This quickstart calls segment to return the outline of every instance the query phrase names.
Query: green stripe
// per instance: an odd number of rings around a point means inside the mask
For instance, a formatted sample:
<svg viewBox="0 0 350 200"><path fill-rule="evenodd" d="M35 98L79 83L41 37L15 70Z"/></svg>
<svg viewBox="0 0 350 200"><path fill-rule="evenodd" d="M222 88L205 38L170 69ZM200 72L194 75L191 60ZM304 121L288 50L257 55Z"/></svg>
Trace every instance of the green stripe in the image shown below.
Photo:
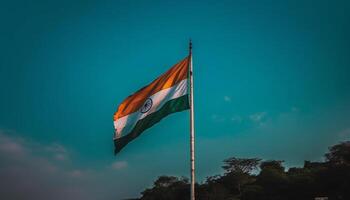
<svg viewBox="0 0 350 200"><path fill-rule="evenodd" d="M139 136L142 132L148 128L149 128L158 122L163 118L170 114L188 109L189 109L189 99L188 95L185 95L178 98L174 99L173 99L165 103L163 107L159 110L138 121L135 126L133 130L128 134L116 140L114 140L115 146L115 154L116 154L121 151L122 148L134 139Z"/></svg>

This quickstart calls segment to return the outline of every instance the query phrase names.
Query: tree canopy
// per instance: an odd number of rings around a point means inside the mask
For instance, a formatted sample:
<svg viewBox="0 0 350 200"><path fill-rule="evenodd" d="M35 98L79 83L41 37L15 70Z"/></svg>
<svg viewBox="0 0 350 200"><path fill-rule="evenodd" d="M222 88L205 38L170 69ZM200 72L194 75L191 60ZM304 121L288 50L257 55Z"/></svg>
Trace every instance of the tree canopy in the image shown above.
<svg viewBox="0 0 350 200"><path fill-rule="evenodd" d="M263 161L258 158L243 158L231 157L223 161L224 174L211 176L207 178L204 182L196 185L196 199L201 200L296 200L294 199L305 200L314 199L317 197L327 197L328 199L343 200L350 199L350 141L346 141L335 145L329 148L329 152L325 153L325 162L319 162L305 161L303 167L292 167L286 170L282 160L267 160ZM183 177L165 176L160 176L154 183L153 187L144 190L141 194L140 200L184 200L189 199L190 190L188 179Z"/></svg>

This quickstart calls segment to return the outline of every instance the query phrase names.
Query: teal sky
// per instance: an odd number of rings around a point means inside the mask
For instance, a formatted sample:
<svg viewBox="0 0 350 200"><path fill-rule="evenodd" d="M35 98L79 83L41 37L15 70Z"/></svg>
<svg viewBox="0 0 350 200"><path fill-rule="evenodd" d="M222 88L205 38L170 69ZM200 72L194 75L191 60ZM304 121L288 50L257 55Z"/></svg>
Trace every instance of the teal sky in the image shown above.
<svg viewBox="0 0 350 200"><path fill-rule="evenodd" d="M131 143L117 156L113 156L113 114L122 100L157 77L188 54L188 40L192 37L195 87L196 152L196 173L199 181L203 181L207 176L221 173L221 161L231 156L244 157L259 157L263 159L284 159L286 166L301 166L304 160L321 160L328 147L341 141L350 139L350 3L346 1L312 1L308 0L270 1L170 1L1 1L0 13L0 191L6 199L103 199L107 200L136 197L161 174L189 176L189 111L170 115Z"/></svg>

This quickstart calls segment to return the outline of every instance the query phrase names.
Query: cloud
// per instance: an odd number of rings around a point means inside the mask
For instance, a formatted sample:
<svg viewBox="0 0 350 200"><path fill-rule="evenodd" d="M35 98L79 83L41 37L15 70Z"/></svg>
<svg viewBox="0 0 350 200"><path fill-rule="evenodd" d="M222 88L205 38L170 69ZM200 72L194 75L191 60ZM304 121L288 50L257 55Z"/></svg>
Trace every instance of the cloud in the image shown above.
<svg viewBox="0 0 350 200"><path fill-rule="evenodd" d="M350 138L350 128L347 128L343 130L338 133L339 139L344 140L349 140Z"/></svg>
<svg viewBox="0 0 350 200"><path fill-rule="evenodd" d="M52 153L53 158L57 160L62 161L68 160L69 157L67 149L63 146L59 144L55 143L54 143L50 145L46 147L45 146L45 150L51 153Z"/></svg>
<svg viewBox="0 0 350 200"><path fill-rule="evenodd" d="M266 116L266 112L258 112L260 113L256 113L249 116L249 117L252 121L257 122L257 123L262 121L265 117Z"/></svg>
<svg viewBox="0 0 350 200"><path fill-rule="evenodd" d="M22 156L26 156L30 158L32 155L36 158L41 158L45 157L47 160L46 156L58 160L63 161L68 159L69 155L67 149L63 146L59 144L55 143L47 145L43 145L32 141L26 140L24 138L7 134L8 133L0 129L0 154L3 156L10 156L15 159L21 159Z"/></svg>
<svg viewBox="0 0 350 200"><path fill-rule="evenodd" d="M212 113L211 118L214 122L223 122L227 119L225 117L217 114L213 114Z"/></svg>
<svg viewBox="0 0 350 200"><path fill-rule="evenodd" d="M46 147L46 150L53 152L62 153L67 153L67 152L66 148L59 144L55 143L53 143L53 144Z"/></svg>
<svg viewBox="0 0 350 200"><path fill-rule="evenodd" d="M65 154L57 153L59 154L55 154L54 157L56 160L63 161L67 160L67 156Z"/></svg>
<svg viewBox="0 0 350 200"><path fill-rule="evenodd" d="M227 102L231 102L231 97L227 96L224 96L224 101Z"/></svg>
<svg viewBox="0 0 350 200"><path fill-rule="evenodd" d="M244 120L243 119L241 116L237 115L235 115L231 117L226 117L222 115L216 114L212 114L211 117L212 121L219 123L225 122L229 122L232 121L230 122L240 123Z"/></svg>
<svg viewBox="0 0 350 200"><path fill-rule="evenodd" d="M70 172L69 175L73 177L82 177L83 176L83 172L80 170L74 170Z"/></svg>
<svg viewBox="0 0 350 200"><path fill-rule="evenodd" d="M5 153L3 154L8 154L18 156L24 155L25 154L25 150L23 146L19 143L18 139L13 138L9 137L1 132L0 133L0 152Z"/></svg>
<svg viewBox="0 0 350 200"><path fill-rule="evenodd" d="M128 165L129 164L125 161L114 161L116 162L112 163L111 168L115 170L119 170L127 167Z"/></svg>
<svg viewBox="0 0 350 200"><path fill-rule="evenodd" d="M291 111L294 112L299 112L301 110L297 107L293 106L292 108L291 106Z"/></svg>
<svg viewBox="0 0 350 200"><path fill-rule="evenodd" d="M233 122L240 123L242 122L242 118L239 116L233 116L229 119Z"/></svg>
<svg viewBox="0 0 350 200"><path fill-rule="evenodd" d="M65 199L69 200L84 199L96 199L89 196L83 188L86 187L85 183L79 183L76 177L81 177L85 174L80 170L71 170L67 163L57 162L57 160L63 161L68 157L69 153L65 147L59 144L43 145L30 140L19 137L2 130L0 130L0 158L1 162L0 173L0 192L3 199L49 199L56 200ZM66 194L68 190L70 194Z"/></svg>
<svg viewBox="0 0 350 200"><path fill-rule="evenodd" d="M71 150L59 143L45 144L39 143L32 139L17 136L18 133L6 131L0 129L0 193L2 199L9 199L24 200L29 199L72 200L121 199L127 198L127 197L140 191L136 188L130 188L131 184L139 184L140 186L146 184L131 176L123 171L129 164L125 161L117 161L111 164L102 164L101 166L82 163L81 159L68 159L73 156ZM120 189L117 192L115 186ZM123 179L123 181L115 181L118 180Z"/></svg>

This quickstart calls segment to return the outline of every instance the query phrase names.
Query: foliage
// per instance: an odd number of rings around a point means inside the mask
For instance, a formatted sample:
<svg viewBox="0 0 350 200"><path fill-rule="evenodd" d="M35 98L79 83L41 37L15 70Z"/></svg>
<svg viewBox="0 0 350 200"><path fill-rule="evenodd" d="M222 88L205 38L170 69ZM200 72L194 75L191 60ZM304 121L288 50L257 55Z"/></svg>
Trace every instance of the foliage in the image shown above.
<svg viewBox="0 0 350 200"><path fill-rule="evenodd" d="M350 199L350 141L340 143L329 148L329 152L325 154L325 162L317 162L305 161L304 166L299 168L295 167L290 168L286 171L282 160L272 160L262 161L257 158L240 158L232 157L224 160L222 168L226 171L223 175L218 175L207 177L206 181L201 184L196 184L196 200L290 200L298 199L302 200L313 199L316 197L328 197L328 199L343 200ZM140 200L184 200L189 199L189 180L183 177L179 178L172 176L160 176L154 183L153 187L143 191Z"/></svg>
<svg viewBox="0 0 350 200"><path fill-rule="evenodd" d="M150 189L146 189L143 193L142 191L142 200L162 200L166 199L171 200L176 200L185 198L190 195L188 179L186 178L179 178L171 176L160 176L154 183L154 187Z"/></svg>
<svg viewBox="0 0 350 200"><path fill-rule="evenodd" d="M231 158L224 160L224 166L221 167L225 170L226 170L226 173L238 172L239 173L251 173L252 170L257 169L257 165L258 165L261 159L256 158L246 159L231 157Z"/></svg>
<svg viewBox="0 0 350 200"><path fill-rule="evenodd" d="M330 162L334 163L335 164L345 164L350 165L350 141L346 141L348 142L343 142L339 144L333 146L329 148L329 150L330 152L325 155L326 159Z"/></svg>

